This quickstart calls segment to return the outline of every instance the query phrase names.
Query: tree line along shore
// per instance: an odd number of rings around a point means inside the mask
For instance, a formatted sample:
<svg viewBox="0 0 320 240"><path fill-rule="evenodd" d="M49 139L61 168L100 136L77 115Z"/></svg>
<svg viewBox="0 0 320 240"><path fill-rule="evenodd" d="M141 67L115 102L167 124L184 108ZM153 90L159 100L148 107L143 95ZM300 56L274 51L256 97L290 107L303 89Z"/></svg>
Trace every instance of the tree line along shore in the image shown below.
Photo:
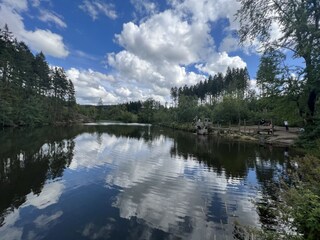
<svg viewBox="0 0 320 240"><path fill-rule="evenodd" d="M286 1L278 0L238 0L241 6L236 15L240 23L239 38L242 45L259 41L261 54L257 77L257 89L249 89L250 78L246 68L228 68L225 74L218 73L192 86L172 86L171 93L172 103L163 104L151 98L146 100L106 106L100 101L94 106L81 106L76 103L74 87L72 81L68 80L63 68L50 68L43 53L33 54L25 43L17 41L6 26L0 32L0 126L32 126L92 120L105 120L162 124L177 128L188 128L195 117L208 118L222 126L235 125L245 120L247 125L254 125L262 119L271 120L275 126L282 126L284 121L288 122L290 127L298 127L304 129L295 143L296 147L304 149L304 155L293 159L288 159L288 169L283 169L273 197L263 211L276 220L272 227L259 230L239 226L237 235L238 239L275 239L318 239L320 232L320 116L319 108L320 78L320 2L315 0L306 1L290 0ZM288 50L292 57L302 59L304 65L294 66L287 64ZM281 37L274 39L271 33L274 24L278 24Z"/></svg>

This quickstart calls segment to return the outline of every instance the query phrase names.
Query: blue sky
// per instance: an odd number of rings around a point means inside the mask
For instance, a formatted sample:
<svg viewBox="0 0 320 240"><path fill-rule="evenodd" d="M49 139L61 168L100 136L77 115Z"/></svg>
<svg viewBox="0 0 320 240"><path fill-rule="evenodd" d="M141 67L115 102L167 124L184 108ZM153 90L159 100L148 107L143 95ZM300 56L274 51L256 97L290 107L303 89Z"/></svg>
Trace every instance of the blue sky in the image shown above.
<svg viewBox="0 0 320 240"><path fill-rule="evenodd" d="M131 101L144 100L150 97L163 103L170 102L170 87L195 84L204 79L210 74L225 72L228 66L233 67L248 67L251 78L254 79L259 61L259 57L254 51L259 44L240 48L236 34L239 25L234 16L239 7L239 3L235 0L163 0L159 1L147 0L79 0L75 1L55 0L0 0L0 24L1 28L6 23L17 38L27 43L34 53L43 51L50 65L64 68L68 76L75 84L77 101L81 104L97 104L101 97L105 105Z"/></svg>

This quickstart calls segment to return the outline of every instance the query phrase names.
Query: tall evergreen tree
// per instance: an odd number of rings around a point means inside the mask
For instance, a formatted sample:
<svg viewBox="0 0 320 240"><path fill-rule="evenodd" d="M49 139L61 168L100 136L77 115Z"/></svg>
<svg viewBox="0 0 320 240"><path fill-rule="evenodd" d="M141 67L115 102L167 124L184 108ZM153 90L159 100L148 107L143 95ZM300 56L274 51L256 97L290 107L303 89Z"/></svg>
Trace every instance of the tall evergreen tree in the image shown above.
<svg viewBox="0 0 320 240"><path fill-rule="evenodd" d="M34 57L27 45L23 42L19 42L17 47L17 51L15 51L14 56L15 62L14 67L16 74L15 80L15 85L16 85L21 89L23 89L30 85L33 79L33 76L29 73L32 73L33 69L32 68L32 62L34 61Z"/></svg>
<svg viewBox="0 0 320 240"><path fill-rule="evenodd" d="M76 103L74 86L72 82L68 80L63 69L55 69L53 73L49 71L49 67L42 52L34 56L26 44L22 42L18 43L6 25L4 29L0 29L0 126L44 124L56 121L66 120L71 117L70 111L67 112L63 109L67 107L69 111Z"/></svg>
<svg viewBox="0 0 320 240"><path fill-rule="evenodd" d="M43 95L48 95L52 87L51 79L49 76L50 71L44 55L41 51L40 53L36 55L33 63L34 79L34 84L36 88L37 93Z"/></svg>
<svg viewBox="0 0 320 240"><path fill-rule="evenodd" d="M68 95L68 102L69 106L74 106L76 102L75 91L74 85L72 81L70 80L68 80L68 91L67 89Z"/></svg>

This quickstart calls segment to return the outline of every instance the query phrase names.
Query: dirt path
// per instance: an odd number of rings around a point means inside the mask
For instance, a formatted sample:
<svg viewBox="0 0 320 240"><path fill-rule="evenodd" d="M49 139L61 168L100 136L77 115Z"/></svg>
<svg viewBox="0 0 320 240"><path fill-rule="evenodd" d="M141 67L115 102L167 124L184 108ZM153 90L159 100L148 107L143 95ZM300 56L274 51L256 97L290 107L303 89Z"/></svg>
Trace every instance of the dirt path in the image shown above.
<svg viewBox="0 0 320 240"><path fill-rule="evenodd" d="M289 131L286 131L284 127L279 127L275 129L274 134L274 135L267 138L266 141L267 143L282 144L286 145L290 145L294 144L294 141L298 139L299 135L299 129L297 128L289 128Z"/></svg>
<svg viewBox="0 0 320 240"><path fill-rule="evenodd" d="M300 132L300 128L289 128L289 131L285 131L285 127L278 126L274 126L274 134L268 133L269 128L271 127L263 126L254 125L250 126L245 126L247 127L241 126L240 129L241 133L245 133L246 135L250 135L255 136L255 137L259 142L264 143L279 145L289 146L294 144L295 140L297 140L299 136ZM232 130L239 132L239 127L231 127ZM258 130L260 130L260 134L257 134Z"/></svg>

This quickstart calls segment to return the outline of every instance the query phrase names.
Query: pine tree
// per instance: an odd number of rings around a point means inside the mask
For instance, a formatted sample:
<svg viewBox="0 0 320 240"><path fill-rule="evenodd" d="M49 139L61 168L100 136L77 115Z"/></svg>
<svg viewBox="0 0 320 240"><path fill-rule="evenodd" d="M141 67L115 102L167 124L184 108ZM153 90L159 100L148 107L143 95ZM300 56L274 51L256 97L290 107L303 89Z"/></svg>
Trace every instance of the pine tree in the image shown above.
<svg viewBox="0 0 320 240"><path fill-rule="evenodd" d="M33 63L34 79L34 87L35 87L38 94L47 96L50 91L52 87L51 79L49 76L50 71L44 55L41 51L39 54L37 54L35 58Z"/></svg>
<svg viewBox="0 0 320 240"><path fill-rule="evenodd" d="M70 110L76 104L74 87L72 82L66 78L66 75L63 69L56 69L51 72L46 61L43 53L41 52L35 56L31 52L25 43L17 41L9 30L7 26L0 30L0 126L43 124L63 119L60 117L65 116L64 120L73 116L64 114L66 106ZM55 80L54 87L51 81ZM51 96L53 91L54 97Z"/></svg>

